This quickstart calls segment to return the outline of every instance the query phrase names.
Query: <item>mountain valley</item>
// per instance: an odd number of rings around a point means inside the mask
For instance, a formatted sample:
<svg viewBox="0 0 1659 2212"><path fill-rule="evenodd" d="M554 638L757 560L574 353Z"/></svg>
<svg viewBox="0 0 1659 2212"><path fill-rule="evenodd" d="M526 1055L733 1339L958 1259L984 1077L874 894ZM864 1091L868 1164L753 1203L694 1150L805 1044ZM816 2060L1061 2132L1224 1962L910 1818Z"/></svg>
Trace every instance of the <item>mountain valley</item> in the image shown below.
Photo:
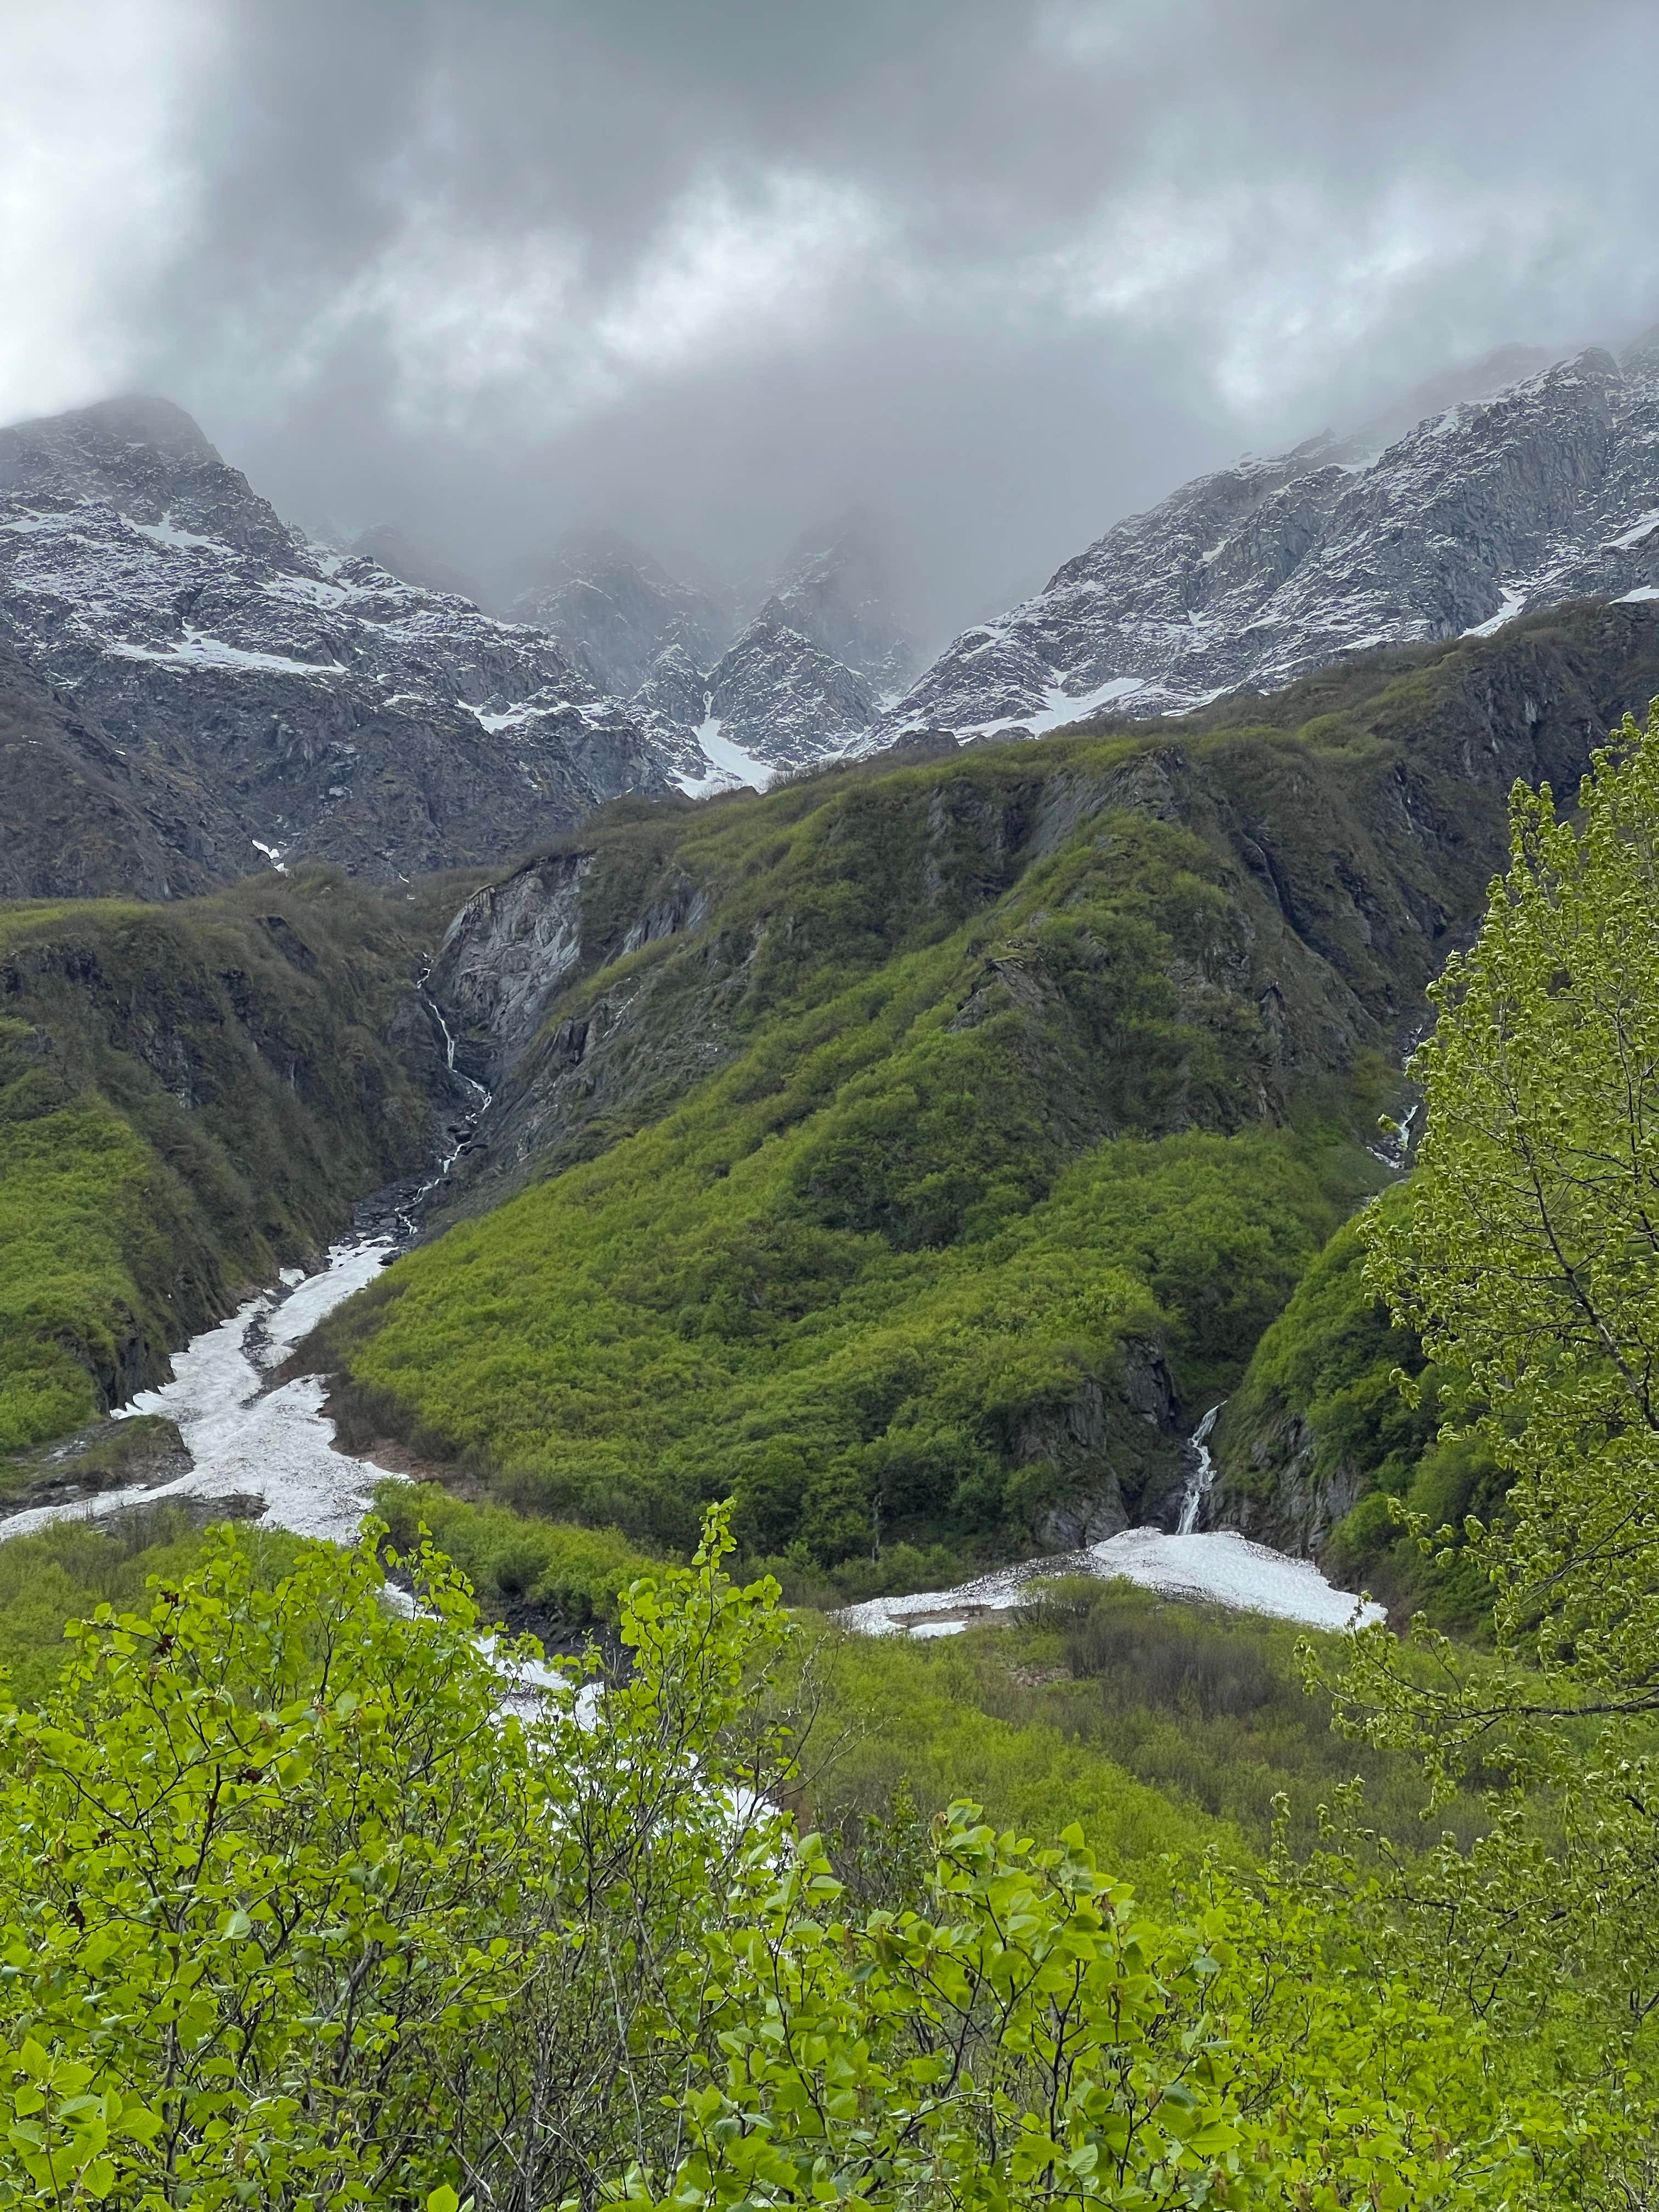
<svg viewBox="0 0 1659 2212"><path fill-rule="evenodd" d="M1261 2124L1278 2146L1285 2082L1307 2064L1307 2007L1340 2010L1317 2031L1316 2156L1287 2172L1354 2172L1353 2084L1396 2036L1461 2111L1421 2154L1413 2075L1361 2197L1473 2212L1589 2196L1437 2196L1438 2176L1644 2046L1628 1928L1585 1906L1613 1815L1574 1734L1567 1758L1525 1764L1488 1741L1537 1674L1510 1661L1493 1544L1532 1510L1504 1437L1442 1431L1467 1419L1471 1382L1443 1338L1392 1316L1363 1268L1443 1166L1452 1021L1405 1072L1431 1013L1426 993L1515 910L1516 793L1658 773L1625 736L1659 689L1639 366L1552 370L1408 432L1374 462L1304 455L1209 481L1118 530L995 631L894 701L914 665L866 532L849 524L745 602L683 587L636 547L588 533L506 616L447 587L431 550L390 526L324 548L287 529L193 426L161 402L124 402L0 434L0 1825L14 1894L60 1882L39 1971L15 1932L15 1980L79 1991L150 1847L167 1897L190 1896L185 1937L106 1947L125 1972L176 1978L212 1951L211 1992L271 1989L307 2033L382 1953L403 1944L380 2020L452 1938L465 2050L409 2061L410 2120L393 2192L362 2199L459 2212L461 2121L434 2118L489 2037L490 2081L599 2047L603 2086L581 2091L612 2132L617 2061L593 2039L647 1926L664 1991L628 1999L617 2048L684 2036L694 2079L713 1962L721 2050L833 1972L873 1975L921 1946L927 2005L968 1952L1062 1899L1064 2005L1085 1947L1166 1942L1141 1912L1193 1920L1191 2045L1282 2102ZM1096 678L1150 643L1188 557L1231 576L1206 672L1246 680L1183 691L1165 676ZM1649 815L1586 842L1598 860L1636 854L1633 890L1596 936L1646 1021L1658 862ZM1476 1747L1445 1767L1361 1701L1397 1668L1402 1700L1451 1680ZM1601 1470L1572 1510L1615 1558L1634 1516ZM1478 2005L1445 1988L1444 1901L1472 1921ZM1548 1948L1512 1985L1516 1897L1545 1887ZM1554 501L1553 574L1481 596L1483 560L1512 580ZM112 2047L114 2008L59 2007L63 2049ZM403 1942L411 1870L467 1894ZM303 1875L301 1995L268 1899ZM1262 616L1291 505L1309 522L1306 556ZM1565 1082L1573 1048L1517 1057L1521 1084ZM1644 1244L1619 1242L1617 1294L1640 1310ZM1527 950L1554 1018L1571 971ZM222 1838L179 1876L181 1822ZM1639 1772L1648 1704L1607 1771ZM825 2047L874 2048L850 2008ZM1152 611L1131 622L1114 596L1127 574ZM1593 510L1595 562L1562 550Z"/></svg>
<svg viewBox="0 0 1659 2212"><path fill-rule="evenodd" d="M3 859L14 900L160 900L187 933L262 930L165 1019L137 995L112 1028L100 978L144 959L146 908L15 908L19 945L89 982L44 1020L17 955L4 1002L21 1054L76 1070L58 1107L109 1114L169 1161L147 1084L196 1107L220 1026L325 1036L331 1013L241 1010L281 946L313 977L339 917L348 969L375 940L373 1101L314 1193L206 1230L199 1195L167 1200L162 1243L142 1265L121 1243L63 1343L100 1406L303 1232L443 1150L451 1164L423 1201L426 1242L330 1328L342 1411L518 1500L684 1545L708 1498L735 1488L743 1541L834 1569L873 1543L958 1561L1095 1541L1137 1522L1174 1526L1199 1413L1233 1386L1321 1243L1392 1168L1370 1134L1440 962L1470 925L1502 850L1504 794L1515 778L1571 789L1601 734L1659 690L1659 603L1631 580L1650 550L1626 528L1605 597L1463 630L1339 653L1332 629L1295 681L1127 721L1117 697L1037 746L933 726L867 750L907 653L866 522L804 543L757 612L717 652L740 610L682 586L621 538L568 542L513 622L289 532L175 409L129 401L4 434L0 744L10 762ZM1474 482L1555 480L1502 458L1553 439L1556 476L1585 475L1583 414L1620 425L1583 497L1612 520L1638 496L1643 363L1601 362L1598 380L1553 368L1409 432L1374 464L1291 458L1274 482L1420 503L1420 532ZM1377 1556L1334 1535L1371 1480L1352 1456L1313 1506L1298 1503L1313 1415L1249 1382L1219 1426L1207 1517L1358 1572ZM1101 543L1153 575L1147 531L1199 543L1198 513L1243 500L1257 542L1283 501L1249 471L1190 489ZM491 1280L495 1350L466 1322L452 1374L430 1330ZM495 864L464 902L432 869L487 856ZM1080 1244L1105 1272L1085 1325L1071 1279ZM1014 1364L994 1316L1009 1303L1028 1312ZM234 1177L252 1172L246 1131L225 1137ZM198 1286L156 1304L168 1266Z"/></svg>

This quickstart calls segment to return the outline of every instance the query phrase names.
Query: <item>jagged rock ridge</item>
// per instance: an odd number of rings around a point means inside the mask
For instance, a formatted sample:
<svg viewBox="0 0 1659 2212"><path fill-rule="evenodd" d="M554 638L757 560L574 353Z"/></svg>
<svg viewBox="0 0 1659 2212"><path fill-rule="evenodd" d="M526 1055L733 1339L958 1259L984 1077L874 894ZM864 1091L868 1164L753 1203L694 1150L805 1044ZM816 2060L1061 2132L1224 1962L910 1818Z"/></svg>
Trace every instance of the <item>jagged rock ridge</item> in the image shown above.
<svg viewBox="0 0 1659 2212"><path fill-rule="evenodd" d="M588 529L568 536L546 559L534 581L509 600L510 617L554 634L598 688L623 698L638 690L664 651L678 650L700 669L711 665L732 633L732 609L711 594L672 578L651 556L612 530Z"/></svg>
<svg viewBox="0 0 1659 2212"><path fill-rule="evenodd" d="M861 510L853 510L826 532L809 532L799 539L768 599L779 608L782 621L818 649L862 678L878 696L901 690L915 672L915 651L895 611L893 586L873 523Z"/></svg>
<svg viewBox="0 0 1659 2212"><path fill-rule="evenodd" d="M673 775L703 769L694 743L670 730L644 731L543 632L487 617L468 600L404 583L374 562L312 547L217 453L187 415L163 400L130 398L0 431L0 630L28 673L55 693L81 726L75 746L106 748L103 771L124 781L157 838L179 858L174 889L246 874L271 859L322 858L380 879L503 856L559 831L602 801L629 791L665 792ZM67 892L88 879L70 823L50 886Z"/></svg>
<svg viewBox="0 0 1659 2212"><path fill-rule="evenodd" d="M733 635L735 605L676 580L651 556L613 532L591 530L572 535L547 560L538 580L509 602L513 617L549 629L596 683L629 699L629 712L666 750L694 760L674 780L696 795L746 783L763 786L774 775L840 752L865 735L885 697L899 688L914 669L914 652L892 608L892 591L872 523L858 511L800 538L757 609Z"/></svg>
<svg viewBox="0 0 1659 2212"><path fill-rule="evenodd" d="M1241 685L1267 690L1364 647L1490 630L1528 611L1584 597L1640 598L1659 593L1659 331L1622 356L1593 348L1485 398L1453 405L1382 446L1322 435L1275 459L1250 459L1188 484L1147 514L1128 518L1059 570L1044 591L1000 620L964 632L878 726L866 743L873 750L914 725L951 727L962 736L1021 729L1033 735L1101 711L1137 717L1184 710Z"/></svg>

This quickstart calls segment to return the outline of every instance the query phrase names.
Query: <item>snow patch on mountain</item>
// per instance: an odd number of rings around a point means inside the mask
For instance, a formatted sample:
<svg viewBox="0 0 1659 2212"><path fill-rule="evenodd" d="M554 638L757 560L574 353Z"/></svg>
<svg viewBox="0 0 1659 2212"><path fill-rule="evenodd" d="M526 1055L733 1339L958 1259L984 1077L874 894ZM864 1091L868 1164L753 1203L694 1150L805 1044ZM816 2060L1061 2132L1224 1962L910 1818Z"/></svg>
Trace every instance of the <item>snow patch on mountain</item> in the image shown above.
<svg viewBox="0 0 1659 2212"><path fill-rule="evenodd" d="M387 878L420 869L501 858L624 791L665 791L691 741L658 744L541 631L485 616L471 600L405 582L370 558L313 547L289 529L180 410L158 400L132 398L0 430L0 626L24 665L99 720L115 744L193 785L198 797L192 857L234 875L256 841Z"/></svg>
<svg viewBox="0 0 1659 2212"><path fill-rule="evenodd" d="M1235 687L1276 688L1313 668L1379 645L1486 634L1524 613L1582 597L1620 597L1659 582L1659 333L1618 358L1596 348L1432 413L1380 446L1323 434L1278 458L1253 458L1186 485L1150 512L1124 520L1007 616L964 632L896 704L882 714L860 750L875 750L916 725L971 734L1051 728L1109 706L1129 717L1183 712Z"/></svg>
<svg viewBox="0 0 1659 2212"><path fill-rule="evenodd" d="M695 730L696 742L709 767L702 776L682 771L674 779L679 788L690 797L700 798L744 787L763 792L775 777L778 768L726 736L720 717L709 714Z"/></svg>

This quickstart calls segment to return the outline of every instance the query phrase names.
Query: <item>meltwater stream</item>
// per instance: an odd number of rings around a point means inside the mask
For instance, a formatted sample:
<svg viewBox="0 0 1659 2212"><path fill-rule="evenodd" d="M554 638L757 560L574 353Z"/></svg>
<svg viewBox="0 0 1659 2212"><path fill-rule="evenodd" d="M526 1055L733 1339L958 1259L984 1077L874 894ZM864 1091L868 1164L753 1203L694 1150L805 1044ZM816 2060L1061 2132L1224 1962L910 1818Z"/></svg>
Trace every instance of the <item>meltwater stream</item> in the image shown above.
<svg viewBox="0 0 1659 2212"><path fill-rule="evenodd" d="M116 1416L152 1413L173 1418L195 1462L188 1474L149 1489L125 1488L15 1513L0 1522L0 1540L29 1533L54 1519L97 1519L169 1499L236 1499L239 1512L303 1535L351 1543L379 1483L395 1474L334 1449L321 1378L311 1376L269 1388L269 1378L305 1334L347 1297L374 1279L395 1249L389 1238L371 1237L334 1245L323 1268L307 1277L295 1270L175 1355L173 1380L135 1399ZM1175 1535L1151 1528L1132 1528L1073 1554L1033 1559L946 1590L873 1599L846 1608L839 1617L848 1628L870 1635L947 1636L1025 1601L1036 1582L1071 1573L1128 1580L1171 1596L1213 1602L1335 1630L1382 1618L1381 1610L1329 1585L1311 1562L1290 1558L1228 1530L1198 1534L1194 1524L1214 1472L1206 1444L1218 1407L1209 1410L1190 1439L1195 1458Z"/></svg>
<svg viewBox="0 0 1659 2212"><path fill-rule="evenodd" d="M267 1389L269 1376L304 1335L351 1293L374 1279L393 1249L388 1239L371 1238L333 1246L324 1267L308 1277L290 1270L277 1286L246 1302L232 1317L195 1338L173 1358L173 1381L137 1396L116 1415L161 1414L173 1419L196 1463L185 1475L152 1488L117 1490L12 1515L0 1522L0 1540L31 1532L48 1522L69 1517L94 1519L159 1502L189 1498L263 1499L265 1521L302 1535L353 1542L377 1482L388 1479L388 1471L333 1449L331 1425L322 1413L325 1382L313 1376Z"/></svg>
<svg viewBox="0 0 1659 2212"><path fill-rule="evenodd" d="M1195 1457L1174 1535L1155 1528L1133 1528L1073 1553L1028 1560L946 1590L872 1599L845 1608L838 1617L847 1627L864 1634L933 1638L959 1633L981 1619L1025 1602L1041 1580L1074 1575L1126 1580L1171 1597L1252 1611L1326 1630L1346 1630L1384 1619L1383 1609L1329 1585L1313 1562L1288 1557L1230 1530L1195 1533L1197 1515L1215 1474L1207 1443L1220 1405L1208 1410L1188 1441Z"/></svg>

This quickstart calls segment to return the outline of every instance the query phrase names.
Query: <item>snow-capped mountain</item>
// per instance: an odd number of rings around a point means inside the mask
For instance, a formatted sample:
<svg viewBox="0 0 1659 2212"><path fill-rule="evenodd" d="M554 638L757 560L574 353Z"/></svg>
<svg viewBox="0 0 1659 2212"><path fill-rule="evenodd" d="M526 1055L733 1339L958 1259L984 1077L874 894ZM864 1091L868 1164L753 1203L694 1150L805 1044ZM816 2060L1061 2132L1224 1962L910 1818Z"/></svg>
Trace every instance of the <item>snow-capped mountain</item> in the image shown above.
<svg viewBox="0 0 1659 2212"><path fill-rule="evenodd" d="M1129 518L1060 569L1044 590L999 620L966 631L881 720L864 744L872 750L915 725L950 727L962 736L1018 728L1036 734L1102 710L1134 716L1182 711L1237 686L1270 687L1365 647L1488 630L1528 611L1577 598L1659 596L1659 331L1620 358L1593 348L1479 399L1457 403L1382 444L1322 436L1275 459L1251 459L1188 484L1146 514Z"/></svg>
<svg viewBox="0 0 1659 2212"><path fill-rule="evenodd" d="M709 672L704 729L773 769L802 766L844 750L867 729L878 708L875 692L853 669L821 650L790 623L780 599L769 599Z"/></svg>
<svg viewBox="0 0 1659 2212"><path fill-rule="evenodd" d="M673 579L652 556L615 532L590 528L568 536L542 565L534 582L509 600L509 617L551 632L599 689L625 698L644 682L659 654L676 646L702 669L710 666L732 634L732 611L708 593Z"/></svg>
<svg viewBox="0 0 1659 2212"><path fill-rule="evenodd" d="M702 763L675 775L681 789L696 794L769 781L778 773L832 756L863 738L880 706L912 666L910 649L892 615L880 559L869 524L857 514L799 540L775 588L733 639L731 607L674 579L647 554L612 532L588 531L565 540L537 586L510 601L510 614L549 630L582 669L627 699L629 714L678 764L700 751Z"/></svg>
<svg viewBox="0 0 1659 2212"><path fill-rule="evenodd" d="M126 398L0 431L0 631L27 669L69 703L130 781L189 795L194 817L192 865L223 878L249 872L267 858L320 857L381 878L501 856L551 835L606 798L706 775L708 763L687 737L643 730L542 631L486 617L469 600L404 583L373 560L322 550L289 529L180 410L161 399Z"/></svg>
<svg viewBox="0 0 1659 2212"><path fill-rule="evenodd" d="M346 546L325 543L324 550L345 550L354 556L371 560L397 579L425 590L482 603L482 595L476 581L464 571L449 564L444 556L401 523L381 522L362 532Z"/></svg>

